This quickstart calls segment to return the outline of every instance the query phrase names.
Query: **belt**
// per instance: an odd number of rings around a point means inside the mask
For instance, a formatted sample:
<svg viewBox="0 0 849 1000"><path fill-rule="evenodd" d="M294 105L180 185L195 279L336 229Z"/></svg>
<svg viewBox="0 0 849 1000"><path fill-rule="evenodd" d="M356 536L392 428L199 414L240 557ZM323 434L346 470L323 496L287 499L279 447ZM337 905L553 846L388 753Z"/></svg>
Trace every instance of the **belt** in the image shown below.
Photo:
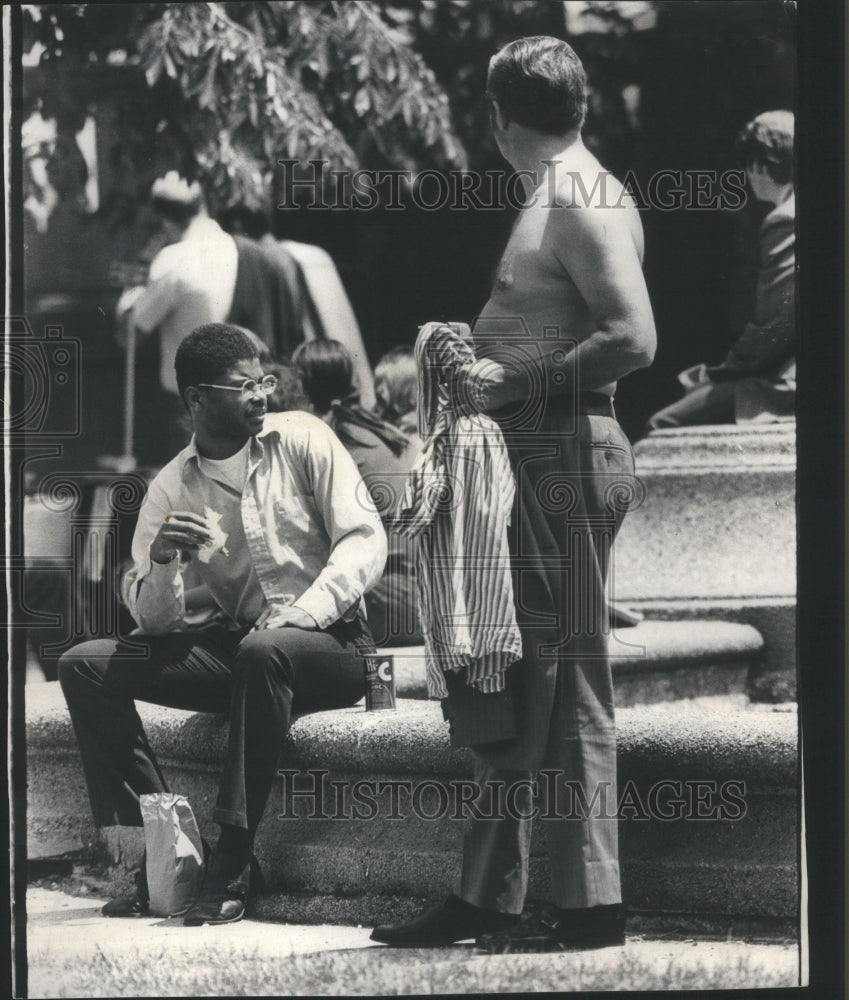
<svg viewBox="0 0 849 1000"><path fill-rule="evenodd" d="M612 397L604 393L594 392L584 392L579 394L578 399L578 413L582 415L589 415L606 416L615 418L615 414Z"/></svg>

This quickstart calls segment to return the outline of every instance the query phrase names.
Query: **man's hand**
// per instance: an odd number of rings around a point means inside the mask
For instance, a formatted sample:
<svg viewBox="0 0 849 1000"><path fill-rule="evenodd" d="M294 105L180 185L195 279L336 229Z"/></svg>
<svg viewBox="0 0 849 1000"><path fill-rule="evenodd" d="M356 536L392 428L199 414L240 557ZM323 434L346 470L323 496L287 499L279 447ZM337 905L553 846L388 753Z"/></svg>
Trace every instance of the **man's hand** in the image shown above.
<svg viewBox="0 0 849 1000"><path fill-rule="evenodd" d="M146 289L146 285L139 285L124 289L116 305L116 316L120 318L134 307L137 301Z"/></svg>
<svg viewBox="0 0 849 1000"><path fill-rule="evenodd" d="M300 608L294 605L287 606L272 606L266 609L260 616L254 626L254 630L274 629L288 627L294 627L307 630L318 630L318 625L314 618Z"/></svg>
<svg viewBox="0 0 849 1000"><path fill-rule="evenodd" d="M153 562L164 564L171 561L180 550L194 552L213 540L206 518L191 512L175 511L166 515L150 547L150 557Z"/></svg>
<svg viewBox="0 0 849 1000"><path fill-rule="evenodd" d="M480 359L469 366L458 371L452 383L451 390L452 405L459 415L467 415L499 408L519 398L516 394L505 367L489 359Z"/></svg>

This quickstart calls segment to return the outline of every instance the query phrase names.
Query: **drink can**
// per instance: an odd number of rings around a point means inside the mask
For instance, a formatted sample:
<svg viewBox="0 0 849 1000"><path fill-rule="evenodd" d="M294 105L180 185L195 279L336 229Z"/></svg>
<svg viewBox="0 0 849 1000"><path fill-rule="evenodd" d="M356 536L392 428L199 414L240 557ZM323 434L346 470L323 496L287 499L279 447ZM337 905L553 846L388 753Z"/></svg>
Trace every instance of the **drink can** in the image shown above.
<svg viewBox="0 0 849 1000"><path fill-rule="evenodd" d="M394 659L392 655L368 654L364 657L365 663L365 692L366 711L374 711L396 709L396 701L394 671Z"/></svg>

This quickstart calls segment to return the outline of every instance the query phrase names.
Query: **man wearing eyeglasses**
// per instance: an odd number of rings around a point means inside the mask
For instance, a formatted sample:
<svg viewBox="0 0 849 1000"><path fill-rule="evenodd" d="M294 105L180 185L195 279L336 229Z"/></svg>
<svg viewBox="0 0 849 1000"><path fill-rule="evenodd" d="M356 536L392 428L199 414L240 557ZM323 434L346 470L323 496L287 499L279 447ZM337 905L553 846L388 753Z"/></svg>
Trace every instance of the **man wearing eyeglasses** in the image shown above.
<svg viewBox="0 0 849 1000"><path fill-rule="evenodd" d="M253 343L237 327L208 323L182 341L175 359L176 380L193 425L193 440L154 478L140 511L132 547L133 565L124 582L125 599L142 633L134 636L136 657L126 643L109 639L86 642L65 653L60 664L60 678L80 747L96 825L142 825L138 796L168 789L135 709L134 699L185 709L230 713L228 749L213 817L222 833L211 857L203 891L184 919L187 926L231 922L242 918L250 888L253 840L269 794L291 714L353 705L364 694L360 652L371 648L371 637L360 611L362 595L379 580L386 556L386 534L353 462L326 424L305 412L267 414L267 399L277 382L263 374ZM193 562L215 605L189 625L181 569L187 560ZM143 864L133 894L105 904L107 916L136 916L149 911ZM150 655L140 659L136 647L143 641Z"/></svg>

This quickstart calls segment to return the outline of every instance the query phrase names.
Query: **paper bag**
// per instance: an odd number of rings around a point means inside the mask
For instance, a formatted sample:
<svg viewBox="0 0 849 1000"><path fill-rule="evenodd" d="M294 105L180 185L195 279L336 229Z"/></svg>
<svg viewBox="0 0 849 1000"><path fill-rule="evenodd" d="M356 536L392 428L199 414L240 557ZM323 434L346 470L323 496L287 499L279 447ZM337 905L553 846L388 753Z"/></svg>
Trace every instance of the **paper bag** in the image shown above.
<svg viewBox="0 0 849 1000"><path fill-rule="evenodd" d="M175 916L186 912L198 897L204 874L203 847L196 821L188 801L184 796L169 792L140 795L140 803L145 835L146 869L151 913L161 916Z"/></svg>

